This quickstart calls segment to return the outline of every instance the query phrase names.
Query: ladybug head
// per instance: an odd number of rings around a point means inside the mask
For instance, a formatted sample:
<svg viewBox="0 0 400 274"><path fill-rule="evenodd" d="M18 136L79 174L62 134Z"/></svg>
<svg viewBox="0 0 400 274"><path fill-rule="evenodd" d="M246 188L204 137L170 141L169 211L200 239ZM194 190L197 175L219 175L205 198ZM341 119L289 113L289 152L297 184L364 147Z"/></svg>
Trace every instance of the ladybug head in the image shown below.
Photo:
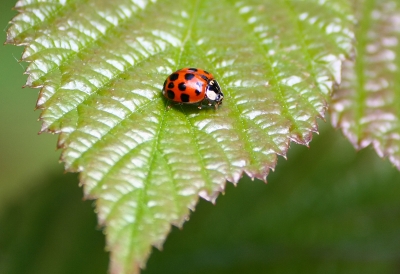
<svg viewBox="0 0 400 274"><path fill-rule="evenodd" d="M206 97L211 101L213 101L218 105L222 104L222 99L223 101L224 96L218 83L215 79L209 81L207 86L206 93Z"/></svg>

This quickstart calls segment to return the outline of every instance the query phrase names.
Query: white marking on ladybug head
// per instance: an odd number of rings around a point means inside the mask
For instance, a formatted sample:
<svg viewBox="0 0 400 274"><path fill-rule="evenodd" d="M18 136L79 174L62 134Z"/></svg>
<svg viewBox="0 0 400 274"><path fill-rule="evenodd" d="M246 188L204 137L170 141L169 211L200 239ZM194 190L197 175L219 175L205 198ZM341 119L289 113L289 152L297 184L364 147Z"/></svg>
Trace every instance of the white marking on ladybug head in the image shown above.
<svg viewBox="0 0 400 274"><path fill-rule="evenodd" d="M215 101L217 97L217 94L212 90L208 89L206 92L206 95L209 100L211 100Z"/></svg>

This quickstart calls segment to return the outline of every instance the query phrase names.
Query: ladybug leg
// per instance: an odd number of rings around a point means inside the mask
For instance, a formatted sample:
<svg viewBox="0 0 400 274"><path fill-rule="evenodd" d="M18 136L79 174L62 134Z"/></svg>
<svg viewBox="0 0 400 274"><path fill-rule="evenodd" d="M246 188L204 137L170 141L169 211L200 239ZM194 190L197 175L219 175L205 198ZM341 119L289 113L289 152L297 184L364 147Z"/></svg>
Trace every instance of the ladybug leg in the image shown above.
<svg viewBox="0 0 400 274"><path fill-rule="evenodd" d="M172 108L172 103L167 101L166 104L166 109L167 111Z"/></svg>

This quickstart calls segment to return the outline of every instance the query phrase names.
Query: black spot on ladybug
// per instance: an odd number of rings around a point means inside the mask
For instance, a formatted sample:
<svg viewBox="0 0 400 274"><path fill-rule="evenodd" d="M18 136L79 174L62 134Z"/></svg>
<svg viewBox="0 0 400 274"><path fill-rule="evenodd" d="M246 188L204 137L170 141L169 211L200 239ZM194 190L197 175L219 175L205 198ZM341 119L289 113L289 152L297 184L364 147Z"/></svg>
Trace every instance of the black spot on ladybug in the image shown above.
<svg viewBox="0 0 400 274"><path fill-rule="evenodd" d="M183 83L179 83L178 85L178 89L181 91L185 91L186 90L186 86L185 83L181 82Z"/></svg>
<svg viewBox="0 0 400 274"><path fill-rule="evenodd" d="M204 70L204 73L208 74L210 73Z"/></svg>
<svg viewBox="0 0 400 274"><path fill-rule="evenodd" d="M200 77L205 80L208 81L209 79L207 76L203 75L200 76Z"/></svg>
<svg viewBox="0 0 400 274"><path fill-rule="evenodd" d="M192 73L186 73L184 77L185 77L186 80L190 80L194 78L196 76Z"/></svg>
<svg viewBox="0 0 400 274"><path fill-rule="evenodd" d="M174 81L178 79L179 75L176 73L174 73L170 75L169 79L172 81Z"/></svg>
<svg viewBox="0 0 400 274"><path fill-rule="evenodd" d="M168 84L168 88L173 89L175 85L173 84L175 83L171 82Z"/></svg>
<svg viewBox="0 0 400 274"><path fill-rule="evenodd" d="M182 94L181 93L180 98L182 102L189 102L189 95L187 94Z"/></svg>
<svg viewBox="0 0 400 274"><path fill-rule="evenodd" d="M201 91L197 89L196 88L195 92L198 97L201 93Z"/></svg>
<svg viewBox="0 0 400 274"><path fill-rule="evenodd" d="M194 71L195 72L199 70L195 68L194 68L189 68L188 70Z"/></svg>
<svg viewBox="0 0 400 274"><path fill-rule="evenodd" d="M169 99L174 99L175 97L175 93L171 90L167 90L167 95Z"/></svg>
<svg viewBox="0 0 400 274"><path fill-rule="evenodd" d="M166 79L163 85L163 90L165 90L167 80Z"/></svg>

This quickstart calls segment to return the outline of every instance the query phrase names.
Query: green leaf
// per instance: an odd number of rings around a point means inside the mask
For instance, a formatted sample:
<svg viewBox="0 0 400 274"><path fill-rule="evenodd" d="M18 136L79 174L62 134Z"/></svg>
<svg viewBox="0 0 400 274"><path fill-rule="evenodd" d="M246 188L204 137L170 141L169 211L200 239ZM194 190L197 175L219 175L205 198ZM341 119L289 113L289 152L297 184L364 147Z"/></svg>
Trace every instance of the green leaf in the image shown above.
<svg viewBox="0 0 400 274"><path fill-rule="evenodd" d="M22 60L29 62L27 86L42 88L37 105L42 111L43 131L60 133L58 145L63 149L62 158L68 171L80 172L86 198L95 198L100 224L106 226L107 244L111 254L111 273L137 273L145 264L152 245L160 248L172 224L180 227L195 206L199 196L214 202L220 192L224 191L226 179L236 184L244 172L252 178L265 179L270 169L275 167L277 155L286 155L290 140L307 145L317 130L316 117L323 117L333 84L339 80L341 60L350 49L353 36L351 9L347 1L294 0L290 1L192 1L190 5L180 0L151 1L141 0L91 1L58 1L20 0L17 5L20 14L13 19L6 42L26 46ZM193 105L175 106L169 110L161 92L162 84L168 75L179 68L188 66L206 69L213 73L221 84L225 97L223 105L217 110L207 108L199 110Z"/></svg>
<svg viewBox="0 0 400 274"><path fill-rule="evenodd" d="M355 5L358 9L359 24L356 33L356 59L345 61L343 67L343 81L339 89L334 93L332 105L332 121L335 126L341 127L347 137L356 148L360 149L372 144L379 156L388 158L400 170L400 49L399 45L400 37L400 4L396 1L386 0L382 1L367 0L363 1L355 1Z"/></svg>

